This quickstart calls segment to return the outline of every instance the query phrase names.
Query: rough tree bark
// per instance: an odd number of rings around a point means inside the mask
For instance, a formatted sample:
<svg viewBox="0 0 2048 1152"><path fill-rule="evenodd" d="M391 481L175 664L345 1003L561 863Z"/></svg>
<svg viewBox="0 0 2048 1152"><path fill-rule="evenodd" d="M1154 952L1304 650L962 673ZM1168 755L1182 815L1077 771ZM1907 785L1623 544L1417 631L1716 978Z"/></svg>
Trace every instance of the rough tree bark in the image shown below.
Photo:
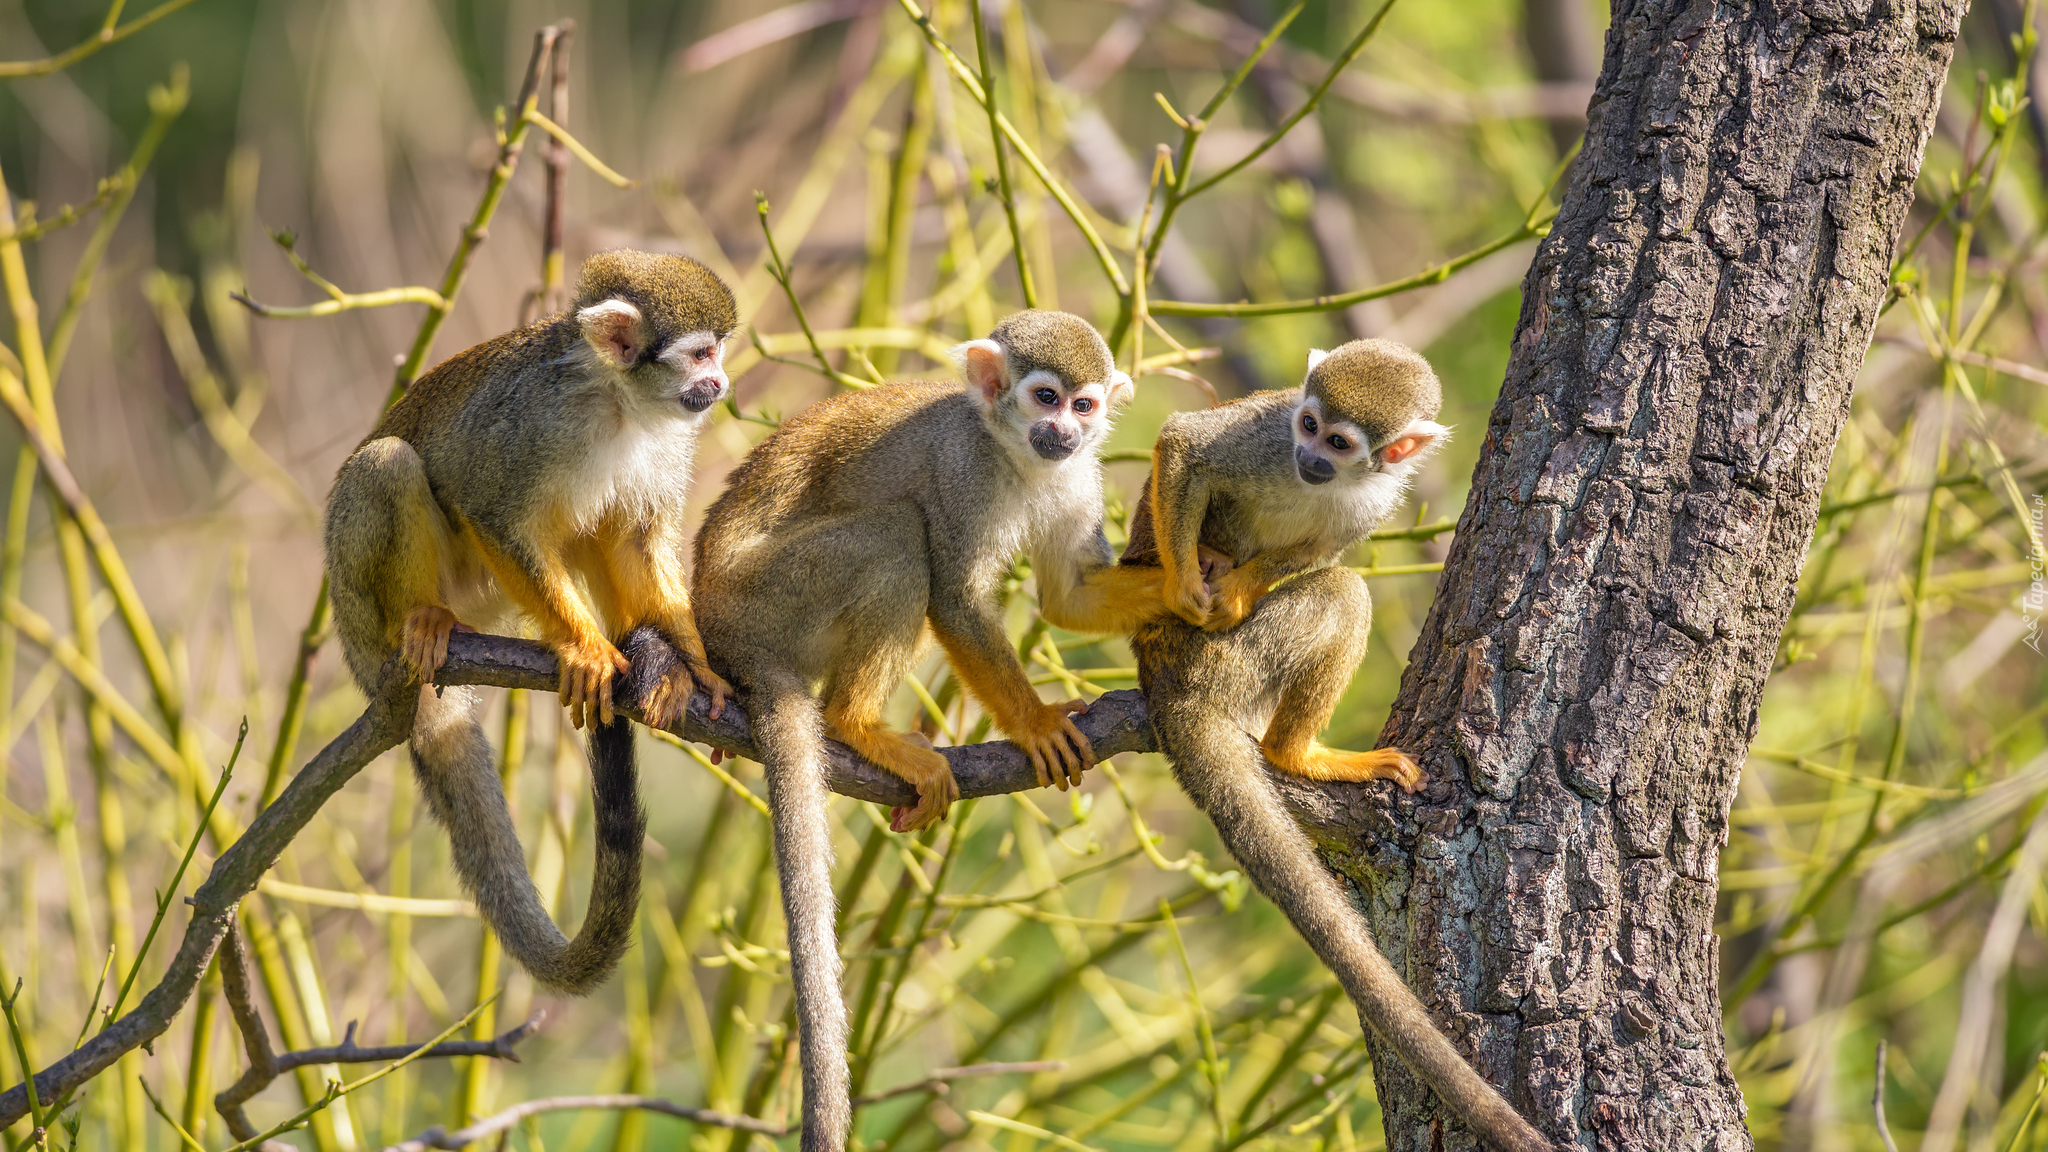
<svg viewBox="0 0 2048 1152"><path fill-rule="evenodd" d="M1831 0L1806 3L1616 3L1586 141L1557 221L1525 281L1522 319L1441 585L1382 739L1416 753L1431 777L1424 792L1387 803L1363 788L1291 791L1337 869L1358 880L1380 940L1455 1040L1546 1132L1582 1147L1663 1152L1750 1149L1743 1102L1724 1055L1713 910L1729 805L1814 525L1831 454L1880 305L1965 4L1958 0ZM1392 1151L1472 1148L1407 1068L1387 1058L1374 1065Z"/></svg>

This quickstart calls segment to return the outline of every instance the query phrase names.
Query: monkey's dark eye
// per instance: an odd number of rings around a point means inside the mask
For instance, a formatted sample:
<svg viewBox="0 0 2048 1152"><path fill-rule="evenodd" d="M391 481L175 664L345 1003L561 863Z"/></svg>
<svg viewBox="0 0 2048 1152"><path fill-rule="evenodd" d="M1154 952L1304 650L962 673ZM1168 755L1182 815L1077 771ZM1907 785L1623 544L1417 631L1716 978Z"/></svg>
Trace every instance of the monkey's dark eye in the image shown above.
<svg viewBox="0 0 2048 1152"><path fill-rule="evenodd" d="M1312 435L1317 432L1319 426L1313 414L1304 412L1302 416L1302 426L1304 431Z"/></svg>
<svg viewBox="0 0 2048 1152"><path fill-rule="evenodd" d="M1094 402L1090 399L1086 398L1079 398L1074 401L1073 408L1077 414L1085 414L1093 410L1094 406Z"/></svg>
<svg viewBox="0 0 2048 1152"><path fill-rule="evenodd" d="M1047 405L1056 405L1058 398L1057 394L1052 388L1041 388L1035 391L1034 396L1041 403Z"/></svg>
<svg viewBox="0 0 2048 1152"><path fill-rule="evenodd" d="M699 362L708 362L712 358L714 351L713 347L709 346L696 350L693 354L695 360Z"/></svg>
<svg viewBox="0 0 2048 1152"><path fill-rule="evenodd" d="M1341 452L1349 449L1351 445L1347 438L1341 435L1333 435L1328 438L1328 442L1331 447Z"/></svg>

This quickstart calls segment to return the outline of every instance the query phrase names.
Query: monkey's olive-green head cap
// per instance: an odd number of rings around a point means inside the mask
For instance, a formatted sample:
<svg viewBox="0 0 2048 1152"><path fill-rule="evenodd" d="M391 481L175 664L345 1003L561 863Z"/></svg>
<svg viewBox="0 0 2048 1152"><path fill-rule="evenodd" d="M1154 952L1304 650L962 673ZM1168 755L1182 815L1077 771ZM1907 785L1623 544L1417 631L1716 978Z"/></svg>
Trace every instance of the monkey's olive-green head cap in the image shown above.
<svg viewBox="0 0 2048 1152"><path fill-rule="evenodd" d="M609 299L622 299L636 306L654 330L656 349L690 332L709 331L723 338L738 327L734 295L721 279L704 265L686 256L619 249L595 253L584 262L579 276L574 307L579 310Z"/></svg>
<svg viewBox="0 0 2048 1152"><path fill-rule="evenodd" d="M1427 360L1410 348L1392 340L1366 339L1349 342L1327 353L1309 369L1304 386L1307 393L1322 402L1326 416L1350 421L1366 433L1375 449L1391 441L1415 419L1434 420L1441 408L1441 384Z"/></svg>
<svg viewBox="0 0 2048 1152"><path fill-rule="evenodd" d="M1108 383L1116 370L1111 352L1102 336L1090 323L1073 314L1050 310L1022 310L1002 320L989 337L1005 349L1013 379L1020 379L1038 369L1052 372L1072 387L1093 383Z"/></svg>

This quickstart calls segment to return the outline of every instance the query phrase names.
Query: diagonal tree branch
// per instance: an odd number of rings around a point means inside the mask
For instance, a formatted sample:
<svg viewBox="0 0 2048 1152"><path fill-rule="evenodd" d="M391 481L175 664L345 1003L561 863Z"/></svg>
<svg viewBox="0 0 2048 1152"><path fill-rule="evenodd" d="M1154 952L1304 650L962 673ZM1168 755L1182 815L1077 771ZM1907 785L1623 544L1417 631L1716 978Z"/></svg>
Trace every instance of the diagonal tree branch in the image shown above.
<svg viewBox="0 0 2048 1152"><path fill-rule="evenodd" d="M248 1067L239 1079L214 1097L216 1108L237 1140L246 1142L257 1139L260 1131L249 1121L243 1106L282 1074L306 1065L385 1062L403 1059L419 1051L419 1045L395 1045L364 1048L354 1044L356 1024L351 1020L341 1044L274 1054L270 1046L266 1028L256 1008L238 931L230 924L220 958L223 992L247 1055ZM489 1040L441 1041L420 1054L424 1058L483 1056L518 1062L515 1045L538 1028L544 1013ZM293 1146L271 1141L267 1147L283 1152Z"/></svg>
<svg viewBox="0 0 2048 1152"><path fill-rule="evenodd" d="M317 754L217 860L208 879L188 901L194 912L180 947L161 980L132 1011L34 1077L39 1100L51 1100L82 1085L112 1065L124 1053L157 1038L189 1000L231 925L235 910L324 803L376 757L404 742L410 732L419 696L387 673L387 688L348 729ZM436 678L436 685L484 685L552 692L559 686L554 655L538 642L460 632L450 638L447 661ZM1042 786L1026 755L1006 741L943 748L965 798L1021 791ZM1152 730L1139 693L1127 690L1104 694L1074 720L1102 759L1119 753L1156 750ZM837 743L829 743L827 761L828 787L855 799L894 806L916 802L911 787ZM730 702L717 720L708 717L708 696L697 694L684 718L667 729L677 736L744 757L757 756L744 708ZM671 650L649 629L631 635L623 649L636 665L626 695L639 698L631 687L661 674ZM0 1094L0 1129L28 1114L28 1098L24 1085ZM639 709L627 705L619 710L637 721Z"/></svg>
<svg viewBox="0 0 2048 1152"><path fill-rule="evenodd" d="M436 679L442 685L485 685L553 692L558 682L553 654L537 642L496 636L458 633L450 637L447 660ZM1027 756L1005 740L938 749L954 770L962 799L1021 791L1042 786ZM1100 760L1121 752L1147 752L1157 750L1140 693L1122 689L1096 698L1086 713L1074 717L1075 723L1091 742ZM895 806L916 803L915 791L895 776L867 762L843 745L828 741L828 787L854 799ZM746 758L757 758L745 709L729 703L718 720L708 718L708 697L701 693L693 697L684 719L666 729L678 737ZM645 630L630 636L622 649L634 665L633 679L653 678L665 670L666 648ZM638 709L628 704L620 711L638 721Z"/></svg>
<svg viewBox="0 0 2048 1152"><path fill-rule="evenodd" d="M409 1140L388 1147L383 1152L422 1152L459 1149L509 1129L529 1117L553 1111L591 1109L636 1109L668 1115L703 1126L748 1132L776 1139L800 1131L801 1123L776 1124L753 1117L680 1105L660 1097L620 1094L553 1097L526 1101L452 1132L438 1125ZM1063 1061L1034 1061L1014 1063L992 1063L936 1070L928 1077L851 1101L855 1107L914 1093L946 1094L951 1081L977 1076L1058 1071L1067 1067Z"/></svg>

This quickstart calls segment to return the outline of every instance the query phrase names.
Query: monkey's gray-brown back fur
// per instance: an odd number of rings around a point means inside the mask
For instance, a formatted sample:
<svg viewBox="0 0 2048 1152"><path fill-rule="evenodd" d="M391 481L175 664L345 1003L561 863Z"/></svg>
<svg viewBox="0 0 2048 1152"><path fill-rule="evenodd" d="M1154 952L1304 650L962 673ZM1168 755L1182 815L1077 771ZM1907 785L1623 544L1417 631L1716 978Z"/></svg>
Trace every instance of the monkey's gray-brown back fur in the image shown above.
<svg viewBox="0 0 2048 1152"><path fill-rule="evenodd" d="M1502 1152L1554 1152L1554 1147L1481 1078L1431 1020L1425 1008L1376 945L1369 926L1341 882L1319 863L1313 846L1268 778L1256 738L1286 696L1290 706L1316 706L1301 695L1339 695L1365 651L1372 611L1364 580L1347 568L1329 567L1303 575L1270 591L1246 620L1230 632L1208 633L1173 616L1162 617L1137 631L1131 639L1152 725L1181 787L1210 818L1226 846L1257 887L1283 912L1344 988L1366 1023L1429 1083L1467 1126Z"/></svg>

